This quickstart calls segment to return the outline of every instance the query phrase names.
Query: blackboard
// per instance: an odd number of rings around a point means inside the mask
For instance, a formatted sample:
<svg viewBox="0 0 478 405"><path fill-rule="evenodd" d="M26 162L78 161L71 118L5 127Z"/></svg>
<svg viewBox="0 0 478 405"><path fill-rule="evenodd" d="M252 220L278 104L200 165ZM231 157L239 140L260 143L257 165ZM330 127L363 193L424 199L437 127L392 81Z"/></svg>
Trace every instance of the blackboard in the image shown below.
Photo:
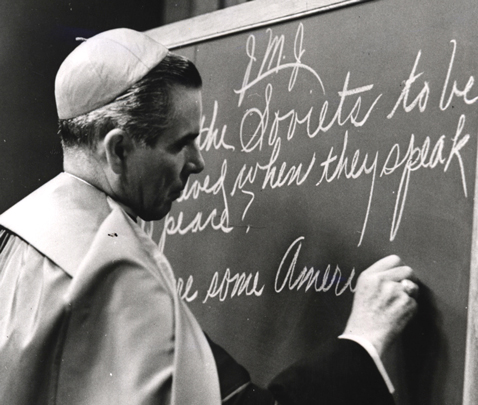
<svg viewBox="0 0 478 405"><path fill-rule="evenodd" d="M256 382L264 384L281 369L306 354L323 341L341 334L350 310L355 283L360 272L385 255L396 253L415 270L421 281L420 312L386 362L396 383L398 404L476 404L476 264L473 232L478 92L474 79L478 70L477 1L471 0L444 1L440 0L381 0L364 2L284 2L258 1L150 31L153 36L195 61L204 79L204 114L200 141L207 167L203 173L190 182L185 193L165 220L151 228L180 279L180 290L206 331L248 368Z"/></svg>

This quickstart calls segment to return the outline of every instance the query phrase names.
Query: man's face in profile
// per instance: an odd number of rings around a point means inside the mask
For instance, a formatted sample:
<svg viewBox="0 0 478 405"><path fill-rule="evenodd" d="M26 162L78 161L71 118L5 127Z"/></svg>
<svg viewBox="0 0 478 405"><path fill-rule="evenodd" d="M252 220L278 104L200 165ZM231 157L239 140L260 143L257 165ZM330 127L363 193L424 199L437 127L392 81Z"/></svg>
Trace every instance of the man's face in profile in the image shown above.
<svg viewBox="0 0 478 405"><path fill-rule="evenodd" d="M202 112L202 98L200 89L192 89L177 85L171 92L172 106L172 124L160 135L156 144L152 147L142 146L135 143L135 149L128 158L122 178L122 184L124 201L142 220L158 220L162 218L170 211L173 201L179 197L186 184L190 174L202 172L204 166L204 162L196 141L199 134L200 120Z"/></svg>

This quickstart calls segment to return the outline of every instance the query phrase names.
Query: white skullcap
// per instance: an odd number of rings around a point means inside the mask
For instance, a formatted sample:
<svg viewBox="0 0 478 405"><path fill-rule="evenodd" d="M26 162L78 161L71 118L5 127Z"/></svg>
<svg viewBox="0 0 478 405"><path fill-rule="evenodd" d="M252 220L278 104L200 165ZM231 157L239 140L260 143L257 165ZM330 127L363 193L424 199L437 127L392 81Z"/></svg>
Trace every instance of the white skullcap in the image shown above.
<svg viewBox="0 0 478 405"><path fill-rule="evenodd" d="M92 111L109 103L135 83L141 79L165 57L168 52L167 48L143 33L124 28L120 28L101 33L83 42L69 54L60 67L55 80L55 95L58 115L60 119L72 118Z"/></svg>

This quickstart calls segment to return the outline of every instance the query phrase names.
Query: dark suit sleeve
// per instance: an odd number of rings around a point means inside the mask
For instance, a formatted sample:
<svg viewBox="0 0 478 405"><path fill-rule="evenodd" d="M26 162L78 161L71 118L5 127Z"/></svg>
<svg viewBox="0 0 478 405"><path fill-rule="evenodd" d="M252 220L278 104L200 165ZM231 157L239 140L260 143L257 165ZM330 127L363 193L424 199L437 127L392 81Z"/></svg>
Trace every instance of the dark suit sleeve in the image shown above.
<svg viewBox="0 0 478 405"><path fill-rule="evenodd" d="M275 401L273 394L266 389L257 386L251 383L250 375L246 369L235 361L224 349L215 343L206 335L215 359L219 377L221 396L224 405L273 405Z"/></svg>
<svg viewBox="0 0 478 405"><path fill-rule="evenodd" d="M358 344L352 341L336 339L325 344L305 359L298 362L289 367L275 377L267 389L259 387L251 382L249 374L245 368L240 365L223 349L208 338L217 366L223 403L227 405L272 405L276 403L283 405L305 405L309 404L320 405L393 405L394 401L373 361L367 352Z"/></svg>
<svg viewBox="0 0 478 405"><path fill-rule="evenodd" d="M336 339L325 344L309 357L296 363L278 375L270 384L269 389L280 404L288 405L297 404L304 405L311 404L344 405L348 404L359 405L394 405L393 398L388 389L373 360L363 347L353 341L342 339Z"/></svg>

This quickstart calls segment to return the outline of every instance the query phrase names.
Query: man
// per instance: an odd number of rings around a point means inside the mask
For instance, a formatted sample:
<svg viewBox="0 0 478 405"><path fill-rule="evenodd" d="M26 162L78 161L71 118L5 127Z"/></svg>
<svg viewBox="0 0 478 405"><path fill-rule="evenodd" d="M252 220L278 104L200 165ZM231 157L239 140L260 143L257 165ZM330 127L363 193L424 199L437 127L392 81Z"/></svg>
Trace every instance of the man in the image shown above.
<svg viewBox="0 0 478 405"><path fill-rule="evenodd" d="M391 388L380 357L404 327L415 311L416 284L409 280L413 275L411 269L401 265L399 257L391 256L376 263L359 277L352 311L345 334L284 371L265 390L253 385L246 370L205 336L194 317L176 293L174 275L165 257L136 223L136 219L157 220L165 216L185 186L189 176L203 170L204 162L195 140L198 135L201 112L201 77L191 62L172 53L144 34L120 28L97 35L78 46L60 67L55 85L60 134L64 152L64 172L0 216L0 312L0 403L12 405L25 404L232 404L385 404L392 403Z"/></svg>

